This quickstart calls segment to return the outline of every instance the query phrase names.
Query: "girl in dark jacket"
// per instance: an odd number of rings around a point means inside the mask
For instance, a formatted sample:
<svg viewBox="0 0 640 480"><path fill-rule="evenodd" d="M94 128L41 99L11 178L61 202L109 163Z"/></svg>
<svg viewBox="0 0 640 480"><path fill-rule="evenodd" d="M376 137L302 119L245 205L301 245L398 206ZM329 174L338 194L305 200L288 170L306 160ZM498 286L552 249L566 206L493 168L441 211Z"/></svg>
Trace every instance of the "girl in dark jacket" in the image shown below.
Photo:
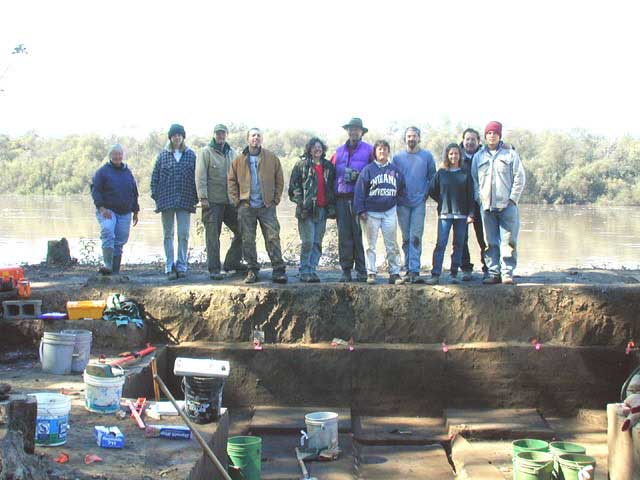
<svg viewBox="0 0 640 480"><path fill-rule="evenodd" d="M453 252L451 258L451 283L458 283L457 273L461 263L463 248L467 229L465 224L473 222L473 207L474 196L473 183L470 173L460 167L463 152L457 144L451 143L443 151L443 167L436 174L430 185L429 196L437 202L438 226L437 243L433 253L433 265L431 278L427 280L428 284L434 285L438 283L442 269L443 259L449 236L449 232L453 227Z"/></svg>
<svg viewBox="0 0 640 480"><path fill-rule="evenodd" d="M320 282L316 271L322 252L322 243L326 228L326 218L336 218L334 185L336 173L334 165L325 158L327 147L319 138L314 137L307 143L304 154L294 167L291 174L288 191L290 200L296 204L296 215L301 242L300 267L300 281L305 282Z"/></svg>

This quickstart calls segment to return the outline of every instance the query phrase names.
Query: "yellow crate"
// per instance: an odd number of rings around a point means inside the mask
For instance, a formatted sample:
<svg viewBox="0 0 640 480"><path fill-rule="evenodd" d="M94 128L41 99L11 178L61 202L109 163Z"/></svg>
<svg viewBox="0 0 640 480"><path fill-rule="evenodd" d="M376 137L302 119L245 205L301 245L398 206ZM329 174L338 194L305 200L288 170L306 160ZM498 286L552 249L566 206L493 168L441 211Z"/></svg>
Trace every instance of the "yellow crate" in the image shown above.
<svg viewBox="0 0 640 480"><path fill-rule="evenodd" d="M96 301L70 301L66 304L69 320L76 320L85 318L96 319L101 319L107 303L103 300Z"/></svg>

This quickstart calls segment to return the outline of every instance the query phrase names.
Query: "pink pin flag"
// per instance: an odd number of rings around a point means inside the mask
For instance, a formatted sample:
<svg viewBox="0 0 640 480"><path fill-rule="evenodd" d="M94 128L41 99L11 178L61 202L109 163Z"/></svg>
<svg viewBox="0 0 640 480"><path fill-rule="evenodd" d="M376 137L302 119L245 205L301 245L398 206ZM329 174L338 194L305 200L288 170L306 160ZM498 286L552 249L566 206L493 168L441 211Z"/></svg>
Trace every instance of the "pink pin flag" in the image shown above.
<svg viewBox="0 0 640 480"><path fill-rule="evenodd" d="M448 345L444 342L442 342L442 350L444 353L448 353L449 349Z"/></svg>

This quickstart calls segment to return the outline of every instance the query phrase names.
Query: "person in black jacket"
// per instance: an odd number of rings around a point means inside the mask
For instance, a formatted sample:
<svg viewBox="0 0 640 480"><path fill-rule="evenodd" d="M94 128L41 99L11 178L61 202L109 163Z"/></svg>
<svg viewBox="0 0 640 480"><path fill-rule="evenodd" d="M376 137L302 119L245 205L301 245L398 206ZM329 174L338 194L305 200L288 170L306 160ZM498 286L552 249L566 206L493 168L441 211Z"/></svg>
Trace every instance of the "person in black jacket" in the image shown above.
<svg viewBox="0 0 640 480"><path fill-rule="evenodd" d="M98 272L104 275L119 274L122 255L122 247L128 240L131 223L135 226L138 222L138 214L139 210L137 185L132 173L124 162L124 151L121 145L115 143L108 152L109 161L95 172L91 186L91 193L96 209L96 217L100 225L103 256L103 265Z"/></svg>
<svg viewBox="0 0 640 480"><path fill-rule="evenodd" d="M436 174L429 187L429 196L437 202L438 222L438 228L437 243L433 253L433 260L432 277L425 282L433 286L438 283L441 272L445 250L448 242L449 232L453 227L453 250L450 270L452 283L458 283L457 273L461 263L463 248L466 236L467 224L473 222L474 200L473 180L469 172L461 168L460 164L463 154L460 146L452 142L443 151L443 167Z"/></svg>

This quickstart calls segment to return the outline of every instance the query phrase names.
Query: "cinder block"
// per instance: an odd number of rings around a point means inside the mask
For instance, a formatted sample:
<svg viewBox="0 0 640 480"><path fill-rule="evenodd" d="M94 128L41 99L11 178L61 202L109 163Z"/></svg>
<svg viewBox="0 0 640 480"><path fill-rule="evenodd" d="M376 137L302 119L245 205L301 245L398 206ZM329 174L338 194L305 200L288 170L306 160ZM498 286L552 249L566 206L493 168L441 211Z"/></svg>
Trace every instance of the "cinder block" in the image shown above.
<svg viewBox="0 0 640 480"><path fill-rule="evenodd" d="M2 302L3 310L3 315L5 320L20 319L33 319L38 317L41 313L42 300L13 300Z"/></svg>

